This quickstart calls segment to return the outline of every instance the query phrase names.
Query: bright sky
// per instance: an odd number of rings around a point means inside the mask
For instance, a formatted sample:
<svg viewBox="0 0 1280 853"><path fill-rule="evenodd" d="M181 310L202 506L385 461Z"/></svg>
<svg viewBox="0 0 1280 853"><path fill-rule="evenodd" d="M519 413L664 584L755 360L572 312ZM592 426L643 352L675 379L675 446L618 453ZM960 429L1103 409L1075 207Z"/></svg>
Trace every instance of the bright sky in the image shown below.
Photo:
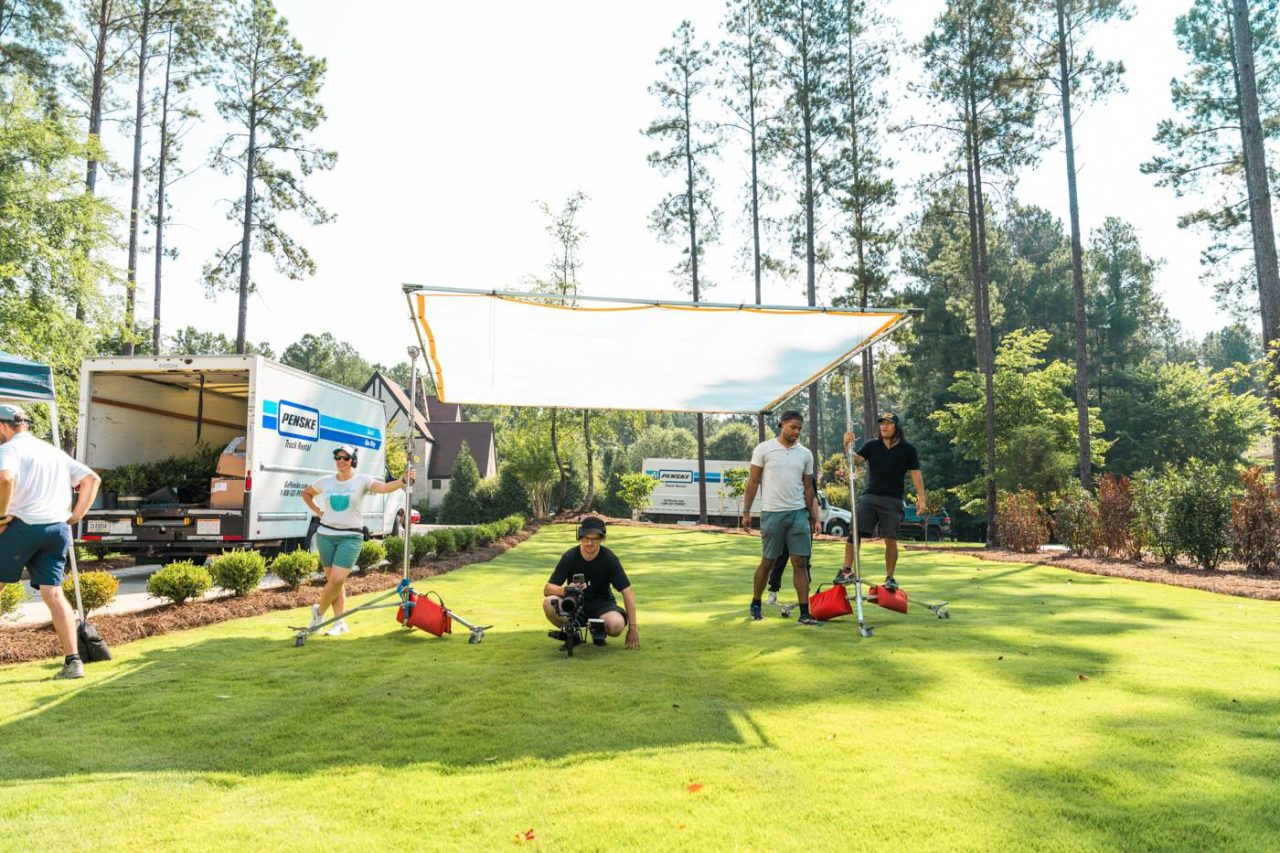
<svg viewBox="0 0 1280 853"><path fill-rule="evenodd" d="M292 231L314 254L320 269L313 279L292 283L275 273L268 258L256 255L251 269L262 288L250 304L249 337L281 349L305 333L329 332L352 343L371 361L400 362L413 338L400 285L405 282L523 290L530 275L542 274L553 249L537 200L556 206L578 188L591 197L579 221L587 233L581 276L584 294L681 299L669 275L679 250L660 243L647 226L649 213L670 185L644 159L654 146L639 132L659 111L647 88L659 74L654 59L686 16L703 39L717 40L722 0L652 0L641 7L575 0L475 4L383 2L353 7L335 0L277 0L293 31L309 52L327 58L330 70L321 96L329 118L315 138L339 153L338 167L305 183L338 220L320 228L297 224ZM1148 253L1164 260L1156 281L1174 315L1196 336L1226 323L1198 278L1202 236L1177 229L1176 216L1191 206L1137 171L1154 150L1151 140L1157 120L1172 115L1167 82L1183 65L1172 35L1173 20L1189 3L1139 0L1137 17L1097 35L1098 53L1125 61L1129 91L1091 109L1076 124L1082 217L1086 233L1111 214L1135 223ZM236 297L228 292L209 303L198 283L200 265L240 230L221 216L237 182L207 169L180 184L172 199L176 223L167 242L181 247L182 257L166 265L165 333L189 324L235 337ZM733 262L750 233L730 214L719 246L710 249L703 271L717 286L703 298L733 302L754 300L751 275ZM1049 208L1065 220L1066 198L1062 151L1052 151L1019 183L1018 198ZM907 42L919 41L943 5L940 0L892 4ZM896 142L903 209L912 202L911 181L938 163ZM765 303L802 304L802 283L766 283ZM715 168L729 208L741 172L735 161ZM151 260L146 257L140 277L140 315L150 316ZM213 134L186 143L191 156L207 150ZM904 56L898 87L915 73Z"/></svg>

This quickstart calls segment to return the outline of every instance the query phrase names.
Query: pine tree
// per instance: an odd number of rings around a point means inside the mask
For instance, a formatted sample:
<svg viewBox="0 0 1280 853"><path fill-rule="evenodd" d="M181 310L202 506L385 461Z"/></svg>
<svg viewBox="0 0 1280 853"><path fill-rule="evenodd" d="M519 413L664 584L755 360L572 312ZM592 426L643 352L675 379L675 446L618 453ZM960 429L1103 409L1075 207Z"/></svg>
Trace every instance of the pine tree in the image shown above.
<svg viewBox="0 0 1280 853"><path fill-rule="evenodd" d="M315 225L334 219L303 187L301 178L334 167L336 153L311 146L306 138L326 117L318 98L326 70L326 61L306 54L270 0L250 0L233 15L229 30L220 37L215 48L226 64L216 84L218 112L231 127L213 151L214 162L226 174L237 174L243 179L243 190L229 208L227 219L240 222L240 237L204 266L203 277L208 288L238 290L237 352L246 351L248 298L254 287L250 266L255 249L273 258L276 269L294 281L315 273L316 266L308 250L286 232L278 216L286 212ZM297 174L286 165L288 161L297 167Z"/></svg>
<svg viewBox="0 0 1280 853"><path fill-rule="evenodd" d="M476 489L480 480L479 471L468 444L464 441L460 448L450 477L449 488L442 501L440 513L440 522L447 524L472 524L480 519L480 509L476 496Z"/></svg>

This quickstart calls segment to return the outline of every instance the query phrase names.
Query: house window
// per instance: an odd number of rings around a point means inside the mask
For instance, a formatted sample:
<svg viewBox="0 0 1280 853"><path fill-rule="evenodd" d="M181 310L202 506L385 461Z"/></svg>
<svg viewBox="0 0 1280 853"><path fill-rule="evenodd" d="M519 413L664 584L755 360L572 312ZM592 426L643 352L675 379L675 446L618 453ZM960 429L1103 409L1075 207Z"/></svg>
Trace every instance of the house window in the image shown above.
<svg viewBox="0 0 1280 853"><path fill-rule="evenodd" d="M440 490L442 487L442 479L432 479L431 484L431 488L434 490Z"/></svg>

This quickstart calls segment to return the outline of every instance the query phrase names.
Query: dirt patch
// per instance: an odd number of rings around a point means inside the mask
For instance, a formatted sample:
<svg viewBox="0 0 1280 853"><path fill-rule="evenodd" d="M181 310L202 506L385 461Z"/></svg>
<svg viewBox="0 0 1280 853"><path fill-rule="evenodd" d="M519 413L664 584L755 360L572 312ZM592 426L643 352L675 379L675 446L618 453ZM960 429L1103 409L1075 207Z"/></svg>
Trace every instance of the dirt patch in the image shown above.
<svg viewBox="0 0 1280 853"><path fill-rule="evenodd" d="M990 561L1045 564L1088 574L1116 577L1197 589L1227 595L1265 600L1280 600L1280 579L1246 572L1237 564L1225 564L1221 569L1207 570L1187 564L1167 565L1156 562L1136 562L1107 558L1088 558L1062 553L1041 552L1030 554L1000 549L972 548L929 549L936 553L962 554ZM923 550L922 546L906 545L908 550Z"/></svg>
<svg viewBox="0 0 1280 853"><path fill-rule="evenodd" d="M91 621L110 647L114 648L138 639L265 613L308 606L319 600L322 584L317 583L294 590L283 588L262 590L245 597L232 597L174 605L163 605L150 610L124 614L91 617ZM0 665L52 658L61 654L57 639L50 624L19 626L0 628ZM488 561L528 539L543 523L534 522L518 533L506 537L490 545L411 567L410 578L417 580L444 574L466 565ZM349 595L358 595L392 589L400 582L399 573L374 573L362 576L350 575L345 586Z"/></svg>

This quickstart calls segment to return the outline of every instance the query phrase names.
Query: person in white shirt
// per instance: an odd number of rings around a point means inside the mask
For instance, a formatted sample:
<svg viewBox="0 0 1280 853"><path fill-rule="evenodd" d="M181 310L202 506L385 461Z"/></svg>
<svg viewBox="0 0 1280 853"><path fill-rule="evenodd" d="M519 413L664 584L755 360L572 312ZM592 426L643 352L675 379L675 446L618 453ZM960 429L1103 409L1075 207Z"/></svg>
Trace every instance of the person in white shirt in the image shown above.
<svg viewBox="0 0 1280 853"><path fill-rule="evenodd" d="M804 625L821 625L809 614L809 582L807 562L812 550L812 534L819 532L819 511L814 488L814 454L798 443L804 417L797 411L789 410L781 415L778 438L758 444L753 453L743 500L742 527L749 531L751 527L751 507L762 479L761 527L763 556L755 572L750 614L752 620L761 621L761 596L773 564L785 547L790 553L795 587L801 613L797 623Z"/></svg>
<svg viewBox="0 0 1280 853"><path fill-rule="evenodd" d="M358 452L352 445L342 445L334 450L336 473L322 478L306 488L302 495L303 501L320 520L315 539L326 584L318 604L312 606L312 628L322 623L325 611L332 605L335 617L341 617L345 612L345 580L355 566L364 541L363 501L367 493L381 494L397 491L414 479L413 468L409 467L404 478L386 482L369 475L357 474ZM340 618L326 633L340 636L349 630ZM323 508L317 501L323 494Z"/></svg>
<svg viewBox="0 0 1280 853"><path fill-rule="evenodd" d="M75 616L61 589L67 554L72 545L71 527L80 521L95 499L101 477L56 447L30 434L30 419L20 406L0 404L0 590L8 583L20 583L23 568L28 569L31 587L36 588L51 614L53 625L65 656L63 666L54 678L83 678L84 670L77 648ZM80 492L72 508L71 489L78 487Z"/></svg>

